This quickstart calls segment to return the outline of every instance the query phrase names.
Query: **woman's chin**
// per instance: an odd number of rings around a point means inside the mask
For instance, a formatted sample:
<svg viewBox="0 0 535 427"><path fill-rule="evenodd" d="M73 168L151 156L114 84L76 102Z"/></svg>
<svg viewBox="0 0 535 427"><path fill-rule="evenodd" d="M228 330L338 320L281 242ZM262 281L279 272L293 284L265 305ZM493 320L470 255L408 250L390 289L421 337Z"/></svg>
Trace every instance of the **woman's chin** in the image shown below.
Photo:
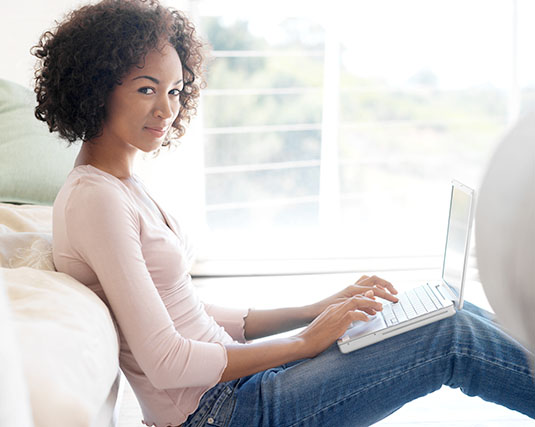
<svg viewBox="0 0 535 427"><path fill-rule="evenodd" d="M139 150L145 153L152 153L160 149L161 148L164 141L164 138L157 138L159 139L154 139L150 141L143 144L139 144L137 147Z"/></svg>

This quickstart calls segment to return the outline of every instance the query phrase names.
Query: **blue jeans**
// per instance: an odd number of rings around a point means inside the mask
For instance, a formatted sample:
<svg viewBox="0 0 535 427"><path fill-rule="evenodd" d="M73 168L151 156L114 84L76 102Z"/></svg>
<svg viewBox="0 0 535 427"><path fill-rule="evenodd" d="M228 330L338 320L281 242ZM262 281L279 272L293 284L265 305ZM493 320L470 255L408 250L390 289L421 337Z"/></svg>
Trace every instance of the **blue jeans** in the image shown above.
<svg viewBox="0 0 535 427"><path fill-rule="evenodd" d="M535 380L529 368L530 364L524 349L497 326L488 313L466 302L464 308L454 316L347 354L341 354L335 344L315 358L298 361L215 386L204 395L196 412L189 417L184 426L366 426L381 420L412 400L439 389L443 385L459 388L468 396L478 396L535 418Z"/></svg>

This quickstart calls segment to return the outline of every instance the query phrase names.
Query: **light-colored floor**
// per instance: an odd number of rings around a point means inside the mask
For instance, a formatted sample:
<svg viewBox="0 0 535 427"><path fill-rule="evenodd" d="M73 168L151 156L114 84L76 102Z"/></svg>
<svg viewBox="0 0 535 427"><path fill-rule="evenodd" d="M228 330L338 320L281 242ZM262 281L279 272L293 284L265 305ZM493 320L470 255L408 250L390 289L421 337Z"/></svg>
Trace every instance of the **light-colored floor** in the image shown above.
<svg viewBox="0 0 535 427"><path fill-rule="evenodd" d="M265 308L270 308L285 305L297 305L315 301L340 289L358 278L359 274L344 273L324 275L223 278L214 279L202 278L194 281L203 300L225 306ZM461 391L444 387L438 391L408 404L376 425L381 426L449 426L458 427L509 426L513 427L528 426L535 426L535 422L523 415L473 397L464 396ZM119 427L141 426L141 412L130 386L126 382L119 419ZM382 273L381 276L393 282L400 290L437 276L438 272L433 270L413 270L411 271L394 271ZM476 273L472 270L467 287L467 298L485 308L490 308L478 283Z"/></svg>

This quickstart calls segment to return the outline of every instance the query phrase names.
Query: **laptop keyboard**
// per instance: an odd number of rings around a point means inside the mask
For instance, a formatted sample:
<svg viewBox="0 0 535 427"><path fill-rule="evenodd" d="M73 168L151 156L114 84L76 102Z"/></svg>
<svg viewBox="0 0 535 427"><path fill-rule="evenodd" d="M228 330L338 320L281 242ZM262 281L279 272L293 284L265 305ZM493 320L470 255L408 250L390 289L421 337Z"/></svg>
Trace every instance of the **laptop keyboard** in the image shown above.
<svg viewBox="0 0 535 427"><path fill-rule="evenodd" d="M412 319L443 307L441 302L432 292L427 284L397 295L399 302L395 303L387 303L383 304L383 309L382 313L386 323L389 326L395 325L401 322Z"/></svg>

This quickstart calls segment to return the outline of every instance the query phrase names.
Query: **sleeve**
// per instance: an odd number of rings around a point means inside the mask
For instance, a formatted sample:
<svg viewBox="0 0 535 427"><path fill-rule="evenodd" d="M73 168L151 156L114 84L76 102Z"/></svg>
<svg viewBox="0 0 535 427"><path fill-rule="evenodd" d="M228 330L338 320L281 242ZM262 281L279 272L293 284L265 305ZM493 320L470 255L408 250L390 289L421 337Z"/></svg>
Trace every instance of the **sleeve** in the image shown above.
<svg viewBox="0 0 535 427"><path fill-rule="evenodd" d="M213 386L218 382L227 363L227 355L224 346L219 343L208 343L186 339L177 332L151 278L143 257L140 238L140 222L135 206L122 190L106 183L88 184L79 183L73 191L65 209L67 235L72 247L96 274L120 328L137 362L153 385L159 389Z"/></svg>
<svg viewBox="0 0 535 427"><path fill-rule="evenodd" d="M206 312L213 317L216 322L225 329L226 332L235 340L241 343L246 343L245 332L245 319L249 313L249 309L227 308L209 304L204 304Z"/></svg>

